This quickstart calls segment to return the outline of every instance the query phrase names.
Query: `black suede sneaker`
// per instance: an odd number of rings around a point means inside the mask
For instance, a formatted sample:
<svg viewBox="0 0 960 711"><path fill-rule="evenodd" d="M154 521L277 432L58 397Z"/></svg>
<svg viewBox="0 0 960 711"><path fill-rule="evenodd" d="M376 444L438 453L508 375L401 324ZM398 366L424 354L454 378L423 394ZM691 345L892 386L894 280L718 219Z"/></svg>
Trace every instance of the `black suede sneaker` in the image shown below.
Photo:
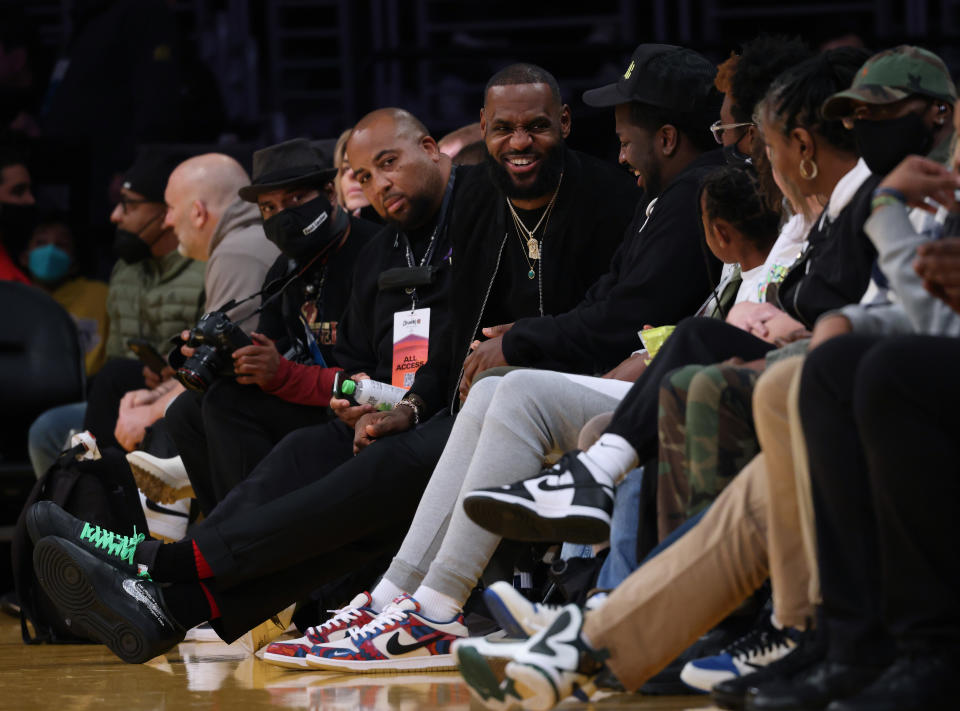
<svg viewBox="0 0 960 711"><path fill-rule="evenodd" d="M166 610L159 587L147 577L133 575L98 558L65 539L49 536L38 541L34 550L34 569L41 586L60 611L67 625L79 635L104 644L126 663L142 663L168 651L183 639L185 631Z"/></svg>
<svg viewBox="0 0 960 711"><path fill-rule="evenodd" d="M134 554L137 547L147 537L142 533L137 533L135 527L132 536L118 534L81 520L71 515L54 502L48 500L35 503L27 512L26 524L31 540L35 543L48 536L55 536L72 542L103 561L134 575L139 572L138 565L134 563Z"/></svg>
<svg viewBox="0 0 960 711"><path fill-rule="evenodd" d="M597 481L579 458L580 450L572 450L564 455L552 468L543 470L537 475L508 486L479 489L465 495L464 510L473 521L482 527L505 538L523 541L561 541L584 544L593 544L608 540L614 499L613 488Z"/></svg>

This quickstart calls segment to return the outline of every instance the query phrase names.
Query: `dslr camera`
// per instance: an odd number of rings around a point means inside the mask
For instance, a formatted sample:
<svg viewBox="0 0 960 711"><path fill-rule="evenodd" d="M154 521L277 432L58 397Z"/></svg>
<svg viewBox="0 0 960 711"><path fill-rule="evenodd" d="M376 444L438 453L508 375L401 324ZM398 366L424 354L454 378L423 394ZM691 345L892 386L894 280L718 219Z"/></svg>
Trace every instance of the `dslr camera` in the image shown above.
<svg viewBox="0 0 960 711"><path fill-rule="evenodd" d="M232 353L240 347L253 344L251 339L221 311L214 311L204 315L191 330L185 345L195 349L195 353L184 361L176 371L175 378L188 389L203 392L219 377L234 375Z"/></svg>

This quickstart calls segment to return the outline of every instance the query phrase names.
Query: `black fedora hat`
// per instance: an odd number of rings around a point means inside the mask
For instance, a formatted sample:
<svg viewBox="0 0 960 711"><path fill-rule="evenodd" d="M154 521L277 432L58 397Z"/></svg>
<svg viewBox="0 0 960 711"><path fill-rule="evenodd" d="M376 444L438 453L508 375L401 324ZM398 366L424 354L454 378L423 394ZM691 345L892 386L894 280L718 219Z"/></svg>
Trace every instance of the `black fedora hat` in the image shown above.
<svg viewBox="0 0 960 711"><path fill-rule="evenodd" d="M332 151L327 151L321 142L313 142L305 138L297 138L258 150L253 154L253 175L251 185L242 188L237 192L242 200L255 203L258 195L264 192L305 184L314 184L321 185L333 179L337 172L332 159Z"/></svg>

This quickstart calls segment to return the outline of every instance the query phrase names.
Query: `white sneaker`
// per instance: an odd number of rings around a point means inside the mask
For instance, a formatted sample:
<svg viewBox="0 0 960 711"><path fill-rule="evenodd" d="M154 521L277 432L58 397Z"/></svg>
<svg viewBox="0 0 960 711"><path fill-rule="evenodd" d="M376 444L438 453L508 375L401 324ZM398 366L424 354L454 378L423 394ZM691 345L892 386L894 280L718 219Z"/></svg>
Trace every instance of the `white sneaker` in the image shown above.
<svg viewBox="0 0 960 711"><path fill-rule="evenodd" d="M159 458L142 451L135 451L127 454L126 457L138 487L149 499L162 504L172 504L181 499L194 497L193 489L180 456L165 459Z"/></svg>
<svg viewBox="0 0 960 711"><path fill-rule="evenodd" d="M551 625L524 642L492 644L488 641L465 640L457 643L454 649L458 666L465 681L484 704L491 708L505 708L516 704L533 711L547 711L571 695L575 695L582 701L586 701L596 690L595 679L601 668L600 655L587 647L580 635L583 624L582 610L574 604L562 607ZM493 662L502 663L504 658L508 658L500 681Z"/></svg>
<svg viewBox="0 0 960 711"><path fill-rule="evenodd" d="M552 468L542 470L539 474L511 485L478 489L468 493L463 500L464 511L473 522L485 529L510 540L552 542L561 541L586 544L600 543L608 540L614 500L613 488L598 481L580 458L580 450L570 450Z"/></svg>
<svg viewBox="0 0 960 711"><path fill-rule="evenodd" d="M139 492L141 502L148 526L149 533L154 538L170 542L175 542L184 538L189 523L190 499L182 499L169 506L161 506L145 496L143 492Z"/></svg>
<svg viewBox="0 0 960 711"><path fill-rule="evenodd" d="M484 592L484 600L489 610L496 620L509 636L519 639L525 639L537 633L551 624L563 608L559 606L545 605L534 603L528 600L507 581L497 581L489 586Z"/></svg>
<svg viewBox="0 0 960 711"><path fill-rule="evenodd" d="M527 640L510 639L494 640L489 635L485 637L474 637L456 641L451 648L459 671L466 681L469 691L484 707L493 711L507 711L521 705L523 700L513 684L506 677L505 669L507 665L520 650Z"/></svg>

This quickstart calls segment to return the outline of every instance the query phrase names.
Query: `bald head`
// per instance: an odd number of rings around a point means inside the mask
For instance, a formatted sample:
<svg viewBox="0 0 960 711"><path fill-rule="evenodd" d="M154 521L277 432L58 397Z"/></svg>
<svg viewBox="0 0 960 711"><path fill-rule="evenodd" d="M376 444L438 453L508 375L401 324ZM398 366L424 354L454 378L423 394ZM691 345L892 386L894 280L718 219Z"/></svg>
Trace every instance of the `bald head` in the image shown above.
<svg viewBox="0 0 960 711"><path fill-rule="evenodd" d="M422 122L407 111L397 108L383 108L367 114L355 126L346 146L347 157L367 200L384 219L408 230L430 223L441 203L450 172L450 159L442 153Z"/></svg>
<svg viewBox="0 0 960 711"><path fill-rule="evenodd" d="M172 227L177 236L179 251L185 256L204 261L209 257L210 240L224 212L237 198L237 191L250 183L250 178L242 166L234 159L224 154L210 153L191 158L179 164L170 175L164 197L168 207L164 225Z"/></svg>
<svg viewBox="0 0 960 711"><path fill-rule="evenodd" d="M236 199L237 191L250 183L250 178L240 163L228 155L216 153L210 153L193 157L179 164L171 174L167 183L188 194L190 199L202 200L212 209L219 208L219 213Z"/></svg>
<svg viewBox="0 0 960 711"><path fill-rule="evenodd" d="M424 124L410 112L399 108L382 108L369 113L360 120L354 128L352 136L375 127L380 130L391 133L395 137L418 142L424 137L429 136L429 132ZM349 152L349 139L347 149Z"/></svg>

